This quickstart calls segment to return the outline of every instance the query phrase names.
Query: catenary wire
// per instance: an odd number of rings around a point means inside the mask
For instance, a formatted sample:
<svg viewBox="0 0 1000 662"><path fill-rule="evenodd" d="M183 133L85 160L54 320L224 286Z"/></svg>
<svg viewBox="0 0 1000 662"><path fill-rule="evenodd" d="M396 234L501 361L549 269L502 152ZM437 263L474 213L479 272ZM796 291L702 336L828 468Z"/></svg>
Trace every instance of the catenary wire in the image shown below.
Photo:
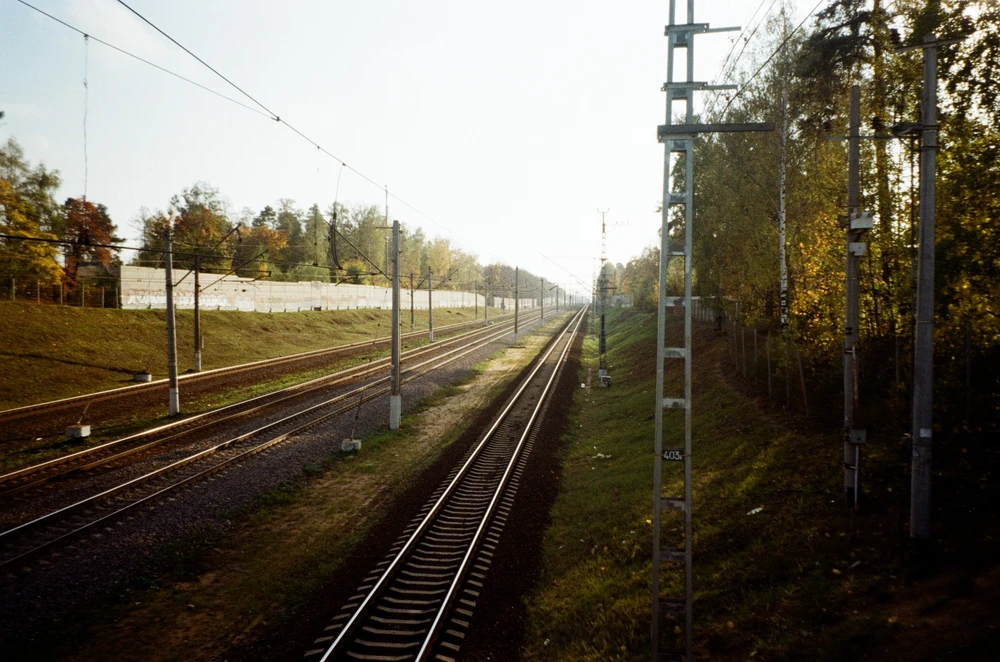
<svg viewBox="0 0 1000 662"><path fill-rule="evenodd" d="M378 188L385 190L387 197L390 196L411 210L439 227L449 234L468 243L468 240L423 211L399 196L388 191L387 185L381 185L377 182L332 153L294 126L290 124L254 97L237 85L190 50L168 34L122 0L117 0L120 4L162 35L187 53L238 91L266 111L273 120L284 125L293 132L312 145L335 160L340 162L361 178Z"/></svg>
<svg viewBox="0 0 1000 662"><path fill-rule="evenodd" d="M242 102L126 50L107 41L94 36L83 30L33 5L25 0L16 0L21 4L67 28L72 30L120 53L239 106L284 125L327 156L333 159L365 181L380 189L386 188L356 168L347 163L328 150L317 143L295 127L259 103L263 110ZM449 234L468 244L468 239L457 233L407 200L394 193L388 193L395 200L423 218L437 226ZM192 54L196 59L214 72L214 69ZM496 254L486 250L486 254L498 259ZM236 89L245 94L241 88L233 84ZM228 79L220 75L223 79L232 84ZM146 23L153 24L141 16ZM178 43L167 35L172 42ZM138 13L129 8L134 13ZM186 51L191 52L181 46Z"/></svg>
<svg viewBox="0 0 1000 662"><path fill-rule="evenodd" d="M21 4L58 23L92 40L120 53L163 72L246 109L266 117L265 113L255 108L186 77L163 67L111 43L94 36L77 27L66 22L23 0L16 0Z"/></svg>
<svg viewBox="0 0 1000 662"><path fill-rule="evenodd" d="M817 11L826 0L819 0L813 8L787 36L782 41L756 70L751 76L736 92L728 101L726 105L721 112L723 116L732 104L740 95L755 79L788 42Z"/></svg>
<svg viewBox="0 0 1000 662"><path fill-rule="evenodd" d="M777 0L772 0L771 4L757 23L746 37L742 37L746 31L741 32L740 36L733 44L729 52L723 62L720 73L715 82L719 82L727 77L727 67L730 74L735 70L747 47L759 29L766 19ZM710 115L714 108L722 92L717 92L712 98L706 113ZM742 48L730 65L729 61L737 45L742 41L743 43ZM754 19L766 0L762 0L748 22L753 23Z"/></svg>

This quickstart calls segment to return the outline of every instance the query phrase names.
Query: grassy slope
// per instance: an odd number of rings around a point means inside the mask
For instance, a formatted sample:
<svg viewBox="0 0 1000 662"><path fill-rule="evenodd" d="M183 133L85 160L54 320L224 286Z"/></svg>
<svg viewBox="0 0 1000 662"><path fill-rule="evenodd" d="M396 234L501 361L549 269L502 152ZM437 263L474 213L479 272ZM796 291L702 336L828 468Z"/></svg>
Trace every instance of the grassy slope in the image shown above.
<svg viewBox="0 0 1000 662"><path fill-rule="evenodd" d="M786 418L738 394L722 376L723 342L696 341L694 417L695 598L696 658L718 660L786 660L896 659L908 647L917 651L909 659L933 659L962 647L958 659L974 659L997 642L997 571L988 569L972 576L950 569L915 584L903 581L898 504L902 479L887 480L894 459L877 439L866 448L865 515L852 517L842 506L840 432L804 433L791 429ZM609 361L615 381L613 389L578 389L559 495L545 543L545 571L528 605L527 658L559 660L648 660L653 410L656 322L654 317L627 312L610 324ZM664 544L683 545L680 514L665 514ZM680 481L669 482L680 463L666 465L664 495L679 494ZM585 357L596 386L596 342L587 340ZM681 445L676 427L666 445ZM681 363L667 361L668 373Z"/></svg>
<svg viewBox="0 0 1000 662"><path fill-rule="evenodd" d="M134 373L146 368L157 378L166 377L165 311L99 309L19 303L0 302L0 409L7 408L126 385ZM378 310L271 313L202 312L202 327L204 339L203 368L210 369L332 346L389 334L389 311ZM193 367L193 311L179 311L177 321L179 368L182 372ZM473 308L435 310L435 322L441 326L474 318ZM426 328L426 313L417 313L417 328Z"/></svg>

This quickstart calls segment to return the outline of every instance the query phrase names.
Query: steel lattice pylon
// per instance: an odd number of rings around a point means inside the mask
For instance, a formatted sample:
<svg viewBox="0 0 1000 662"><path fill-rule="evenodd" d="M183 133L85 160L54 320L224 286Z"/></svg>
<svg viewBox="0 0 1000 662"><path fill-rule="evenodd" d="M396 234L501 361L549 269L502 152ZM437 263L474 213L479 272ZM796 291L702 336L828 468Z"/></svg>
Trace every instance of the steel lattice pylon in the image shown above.
<svg viewBox="0 0 1000 662"><path fill-rule="evenodd" d="M662 89L666 94L666 124L658 127L658 138L665 146L659 284L656 387L653 535L651 648L653 660L691 660L693 623L692 600L693 589L692 480L692 249L693 227L693 153L695 137L702 133L774 130L771 124L694 124L693 99L695 91L735 89L733 85L714 85L694 81L694 35L739 30L735 27L712 29L706 23L694 23L694 0L686 0L686 22L676 22L676 0L669 0L670 22L665 31L668 41L668 59L667 80ZM664 613L684 614L684 650L661 651L660 624ZM684 546L662 546L661 535L663 511L682 513L684 520ZM664 409L683 410L683 448L664 448ZM683 572L683 596L661 596L661 564L681 565ZM663 462L683 462L683 494L679 496L663 496ZM666 347L666 308L683 307L683 347ZM683 361L683 395L664 393L664 366L667 359ZM684 260L684 296L668 296L666 279L669 260L676 258ZM675 191L672 163L673 154L683 160L683 190ZM683 49L686 63L684 80L674 80L675 58L678 49ZM674 123L674 102L683 102L685 106L683 123ZM672 212L682 205L684 209L682 227L680 215ZM674 238L683 229L683 244L678 243Z"/></svg>

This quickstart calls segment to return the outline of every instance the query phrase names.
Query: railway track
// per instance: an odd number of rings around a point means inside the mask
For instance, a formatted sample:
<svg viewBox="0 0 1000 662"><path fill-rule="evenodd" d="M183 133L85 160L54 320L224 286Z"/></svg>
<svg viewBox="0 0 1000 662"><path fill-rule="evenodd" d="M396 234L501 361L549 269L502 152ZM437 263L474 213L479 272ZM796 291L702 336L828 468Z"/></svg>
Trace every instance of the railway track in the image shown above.
<svg viewBox="0 0 1000 662"><path fill-rule="evenodd" d="M0 568L11 570L89 532L96 532L153 501L175 493L247 458L286 442L320 424L388 393L387 378L380 378L321 401L249 431L190 453L161 466L20 523L0 533ZM407 366L402 380L404 384L450 364L510 333L512 328L506 324L472 340ZM433 349L441 351L443 343L436 343Z"/></svg>
<svg viewBox="0 0 1000 662"><path fill-rule="evenodd" d="M362 581L361 585L305 656L306 660L375 660L385 662L433 661L452 662L462 645L495 550L544 409L587 308L579 311L550 345L475 446L445 480L381 562Z"/></svg>
<svg viewBox="0 0 1000 662"><path fill-rule="evenodd" d="M366 379L388 367L390 359L386 357L262 395L92 446L88 448L0 474L0 500L28 492L49 482L63 479L121 461L130 456L156 450L169 443L177 443L196 435L226 424L271 410L292 400L305 400L316 393L349 383ZM450 347L477 342L481 338L506 334L512 326L512 322L506 322L468 332L433 344L412 349L402 353L401 360L404 366L422 357L439 353ZM535 314L523 322L530 324L538 320ZM375 383L385 382L389 377L383 377Z"/></svg>
<svg viewBox="0 0 1000 662"><path fill-rule="evenodd" d="M187 373L177 376L181 384L195 384L245 374L308 363L340 355L348 355L361 349L388 345L390 337L381 337L332 347L194 373ZM142 395L167 387L167 380L163 379L128 386L0 411L0 425L11 425L17 422L43 415L49 416L61 412L86 412L91 405ZM435 328L436 333L448 333L469 327L484 326L484 320L475 320ZM423 338L427 332L402 333L403 341ZM511 315L493 318L493 322L506 321Z"/></svg>

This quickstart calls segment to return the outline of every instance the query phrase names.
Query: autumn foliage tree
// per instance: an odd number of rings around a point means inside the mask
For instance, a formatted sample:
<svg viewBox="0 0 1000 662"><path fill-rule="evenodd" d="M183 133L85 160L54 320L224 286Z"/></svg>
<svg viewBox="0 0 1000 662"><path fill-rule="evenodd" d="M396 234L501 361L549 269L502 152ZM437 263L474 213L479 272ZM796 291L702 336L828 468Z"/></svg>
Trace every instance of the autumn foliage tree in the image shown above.
<svg viewBox="0 0 1000 662"><path fill-rule="evenodd" d="M27 238L55 240L61 224L62 216L51 194L60 184L58 172L47 170L42 164L33 169L25 159L23 151L16 141L10 139L0 150L0 233ZM0 237L0 272L12 278L28 278L44 284L55 284L61 279L62 271L56 259L57 250L54 244Z"/></svg>
<svg viewBox="0 0 1000 662"><path fill-rule="evenodd" d="M122 240L114 235L116 228L103 204L97 204L81 198L68 198L64 204L65 216L65 239L73 243L63 247L66 281L71 288L76 284L79 268L82 263L95 262L106 268L110 266L115 258L114 251L106 246Z"/></svg>

